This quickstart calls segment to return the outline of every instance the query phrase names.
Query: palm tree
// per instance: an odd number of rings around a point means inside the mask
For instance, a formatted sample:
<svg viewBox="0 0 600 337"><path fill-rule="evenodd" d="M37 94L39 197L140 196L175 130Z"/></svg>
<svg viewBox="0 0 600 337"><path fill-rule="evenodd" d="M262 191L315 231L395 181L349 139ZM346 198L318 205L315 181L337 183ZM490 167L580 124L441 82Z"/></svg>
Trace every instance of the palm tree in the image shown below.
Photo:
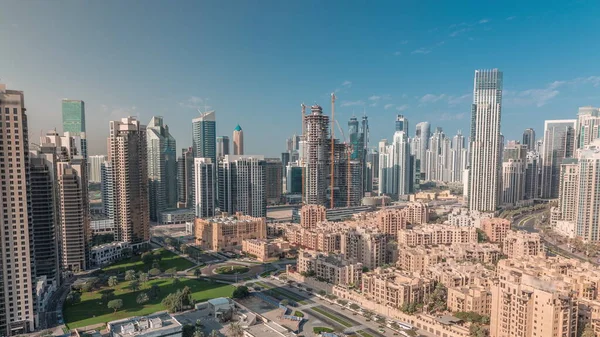
<svg viewBox="0 0 600 337"><path fill-rule="evenodd" d="M140 285L139 281L135 280L134 280L130 283L129 287L131 290L132 291L138 291L140 289Z"/></svg>
<svg viewBox="0 0 600 337"><path fill-rule="evenodd" d="M108 283L109 287L114 287L118 285L118 280L116 276L110 276L108 280Z"/></svg>
<svg viewBox="0 0 600 337"><path fill-rule="evenodd" d="M200 268L198 268L194 270L194 276L198 278L202 275L202 272Z"/></svg>
<svg viewBox="0 0 600 337"><path fill-rule="evenodd" d="M232 323L229 325L228 332L229 337L243 337L244 335L244 331L240 324L238 323Z"/></svg>
<svg viewBox="0 0 600 337"><path fill-rule="evenodd" d="M136 303L141 304L142 304L146 303L149 299L149 297L147 293L143 292L138 295L136 299Z"/></svg>
<svg viewBox="0 0 600 337"><path fill-rule="evenodd" d="M193 337L205 337L204 333L199 329L196 329L193 335Z"/></svg>
<svg viewBox="0 0 600 337"><path fill-rule="evenodd" d="M216 330L212 330L210 334L209 333L209 337L218 337L219 335L219 334Z"/></svg>

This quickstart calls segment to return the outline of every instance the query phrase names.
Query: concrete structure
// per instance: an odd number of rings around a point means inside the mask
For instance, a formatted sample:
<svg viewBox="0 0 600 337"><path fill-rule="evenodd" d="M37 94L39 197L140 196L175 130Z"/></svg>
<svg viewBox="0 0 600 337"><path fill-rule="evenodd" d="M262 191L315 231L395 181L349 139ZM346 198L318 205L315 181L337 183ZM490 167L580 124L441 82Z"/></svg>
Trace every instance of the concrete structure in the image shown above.
<svg viewBox="0 0 600 337"><path fill-rule="evenodd" d="M159 224L183 224L189 222L193 222L196 216L196 215L193 209L184 208L182 209L177 209L163 210L159 215Z"/></svg>
<svg viewBox="0 0 600 337"><path fill-rule="evenodd" d="M217 162L216 153L216 124L215 111L210 111L199 114L201 116L192 120L192 142L193 158L210 158L215 163Z"/></svg>
<svg viewBox="0 0 600 337"><path fill-rule="evenodd" d="M243 131L239 124L234 128L233 135L233 155L244 155L244 146Z"/></svg>
<svg viewBox="0 0 600 337"><path fill-rule="evenodd" d="M90 228L92 235L114 234L115 232L115 227L114 220L112 219L92 219L90 222Z"/></svg>
<svg viewBox="0 0 600 337"><path fill-rule="evenodd" d="M62 110L63 132L67 132L76 139L76 145L81 156L87 161L88 157L87 150L86 127L85 118L85 103L81 100L76 100L62 99Z"/></svg>
<svg viewBox="0 0 600 337"><path fill-rule="evenodd" d="M281 160L277 158L266 158L265 173L265 192L266 196L267 204L271 205L275 205L280 204L282 200L283 182L283 166Z"/></svg>
<svg viewBox="0 0 600 337"><path fill-rule="evenodd" d="M109 243L92 247L90 253L90 262L92 266L97 267L102 267L111 264L120 260L124 258L123 251L126 250L131 250L131 245L126 242L113 242Z"/></svg>
<svg viewBox="0 0 600 337"><path fill-rule="evenodd" d="M263 156L259 155L227 155L219 162L218 175L218 195L219 207L222 212L226 212L230 214L241 212L244 214L257 217L265 217L267 201L266 198L266 173L265 171L266 163Z"/></svg>
<svg viewBox="0 0 600 337"><path fill-rule="evenodd" d="M243 240L248 239L266 239L266 223L264 218L252 217L238 213L233 216L224 216L205 219L196 218L194 228L195 232L196 242L201 248L214 251L218 251L235 248L242 245Z"/></svg>
<svg viewBox="0 0 600 337"><path fill-rule="evenodd" d="M216 196L217 197L215 188L216 186L216 169L215 165L210 158L194 158L194 183L195 187L194 190L195 194L194 199L195 203L194 207L195 215L200 218L211 217L215 215Z"/></svg>
<svg viewBox="0 0 600 337"><path fill-rule="evenodd" d="M109 149L109 160L112 167L112 179L114 203L114 217L116 228L116 240L132 243L148 242L150 238L149 224L147 146L145 126L141 125L133 116L119 120L110 122L110 135L108 139Z"/></svg>
<svg viewBox="0 0 600 337"><path fill-rule="evenodd" d="M583 148L592 143L596 139L600 137L600 109L595 107L588 106L584 107L580 107L578 112L575 137L576 141L576 148Z"/></svg>
<svg viewBox="0 0 600 337"><path fill-rule="evenodd" d="M486 235L489 241L497 243L503 242L511 228L511 225L509 220L501 218L486 218L481 221L481 228Z"/></svg>
<svg viewBox="0 0 600 337"><path fill-rule="evenodd" d="M217 159L219 159L225 156L230 154L230 140L228 136L217 136L216 139L216 153Z"/></svg>
<svg viewBox="0 0 600 337"><path fill-rule="evenodd" d="M600 221L599 217L600 211L600 140L594 140L591 144L584 147L584 149L580 150L578 155L579 169L579 175L577 191L577 203L576 212L577 236L587 241L597 242L600 241Z"/></svg>
<svg viewBox="0 0 600 337"><path fill-rule="evenodd" d="M577 159L565 159L560 167L560 175L559 198L558 206L559 214L559 220L575 222L577 215L577 208L579 181L579 164Z"/></svg>
<svg viewBox="0 0 600 337"><path fill-rule="evenodd" d="M163 125L163 117L159 116L153 116L146 129L148 177L148 189L150 220L155 222L159 221L160 212L166 209L176 208L178 199L177 194L177 165L176 142L173 136L170 134L168 125Z"/></svg>
<svg viewBox="0 0 600 337"><path fill-rule="evenodd" d="M331 254L326 255L312 251L305 250L301 250L298 255L297 270L300 273L314 273L314 277L336 285L359 285L361 280L363 265L359 262L347 259L343 256L339 256Z"/></svg>
<svg viewBox="0 0 600 337"><path fill-rule="evenodd" d="M33 226L30 215L30 189L28 180L29 168L29 151L27 118L24 100L24 95L22 91L8 90L4 84L0 84L0 120L4 129L0 134L0 156L3 160L0 170L0 186L5 194L0 209L0 216L4 229L0 234L0 255L2 259L0 270L0 275L3 281L0 285L0 334L7 336L20 335L34 331L34 303L32 266L34 250L33 245ZM17 270L21 272L12 273Z"/></svg>
<svg viewBox="0 0 600 337"><path fill-rule="evenodd" d="M475 70L474 95L471 114L470 154L469 187L468 199L470 210L487 211L495 211L499 203L498 195L501 165L500 164L501 154L500 127L502 104L503 74L497 69L491 70Z"/></svg>
<svg viewBox="0 0 600 337"><path fill-rule="evenodd" d="M419 225L428 223L429 217L429 208L426 203L418 202L409 202L402 210L406 219L407 223L414 225Z"/></svg>
<svg viewBox="0 0 600 337"><path fill-rule="evenodd" d="M102 178L101 169L101 164L107 160L107 155L95 155L87 157L89 161L88 164L88 171L89 175L88 179L89 183L101 183L101 176Z"/></svg>
<svg viewBox="0 0 600 337"><path fill-rule="evenodd" d="M576 120L546 120L545 122L542 158L541 187L541 197L549 199L558 198L559 192L560 168L563 159L573 157L575 148L575 132Z"/></svg>
<svg viewBox="0 0 600 337"><path fill-rule="evenodd" d="M182 154L177 160L177 165L178 169L177 171L178 193L178 208L193 208L195 204L194 200L195 196L194 186L195 188L194 163L193 148L182 149Z"/></svg>
<svg viewBox="0 0 600 337"><path fill-rule="evenodd" d="M487 288L479 286L469 286L465 287L449 287L447 291L447 309L453 312L474 312L480 315L489 316L491 312L492 294Z"/></svg>
<svg viewBox="0 0 600 337"><path fill-rule="evenodd" d="M246 239L242 241L242 252L249 254L255 257L258 261L262 262L266 262L278 259L283 254L290 250L290 246L289 242L279 239L274 240L256 239Z"/></svg>
<svg viewBox="0 0 600 337"><path fill-rule="evenodd" d="M503 241L502 248L503 253L509 257L507 258L517 259L521 259L527 256L536 256L545 255L545 249L540 237L539 233L530 233L523 231L509 231L507 235Z"/></svg>
<svg viewBox="0 0 600 337"><path fill-rule="evenodd" d="M362 274L362 289L363 293L366 298L394 308L401 308L404 303L419 303L423 302L424 298L434 290L435 286L434 281L429 279L414 277L397 270L376 268L374 271Z"/></svg>
<svg viewBox="0 0 600 337"><path fill-rule="evenodd" d="M311 106L311 113L304 116L303 122L305 131L302 148L303 157L302 162L305 167L304 178L304 204L310 204L328 206L327 199L329 167L330 142L329 131L329 117L323 114L322 108L317 105Z"/></svg>
<svg viewBox="0 0 600 337"><path fill-rule="evenodd" d="M107 328L110 337L182 337L183 333L183 326L171 315L164 311L140 317L134 317L113 321L107 323Z"/></svg>
<svg viewBox="0 0 600 337"><path fill-rule="evenodd" d="M369 269L373 269L388 263L387 254L387 248L388 238L386 234L382 233L375 229L361 227L357 227L348 230L341 234L340 239L340 251L346 258L360 262Z"/></svg>
<svg viewBox="0 0 600 337"><path fill-rule="evenodd" d="M320 222L326 221L326 210L324 206L318 205L303 205L300 211L300 225L304 228L312 229L317 227Z"/></svg>
<svg viewBox="0 0 600 337"><path fill-rule="evenodd" d="M448 245L460 243L477 243L477 233L475 228L471 227L463 227L447 225L440 225L428 224L426 225L416 226L411 229L404 229L399 231L398 236L398 245L402 245L412 247L419 245Z"/></svg>
<svg viewBox="0 0 600 337"><path fill-rule="evenodd" d="M411 184L413 177L411 176L410 153L409 140L407 134L403 131L396 131L393 137L393 141L391 145L387 145L385 141L380 142L379 155L379 195L390 195L403 196L411 193Z"/></svg>

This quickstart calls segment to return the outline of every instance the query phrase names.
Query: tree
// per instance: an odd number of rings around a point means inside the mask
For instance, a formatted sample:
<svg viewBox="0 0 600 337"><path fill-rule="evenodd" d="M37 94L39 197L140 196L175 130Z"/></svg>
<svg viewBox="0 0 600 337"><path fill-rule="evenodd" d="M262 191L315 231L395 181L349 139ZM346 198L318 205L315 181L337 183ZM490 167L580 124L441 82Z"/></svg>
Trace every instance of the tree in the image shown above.
<svg viewBox="0 0 600 337"><path fill-rule="evenodd" d="M182 311L187 307L191 306L193 303L192 294L190 288L186 286L183 290L179 290L175 293L170 294L162 300L162 304L167 308L169 312L178 312Z"/></svg>
<svg viewBox="0 0 600 337"><path fill-rule="evenodd" d="M350 306L350 309L355 310L361 309L360 308L360 306L354 303L353 302Z"/></svg>
<svg viewBox="0 0 600 337"><path fill-rule="evenodd" d="M249 291L247 287L245 286L239 286L233 291L232 298L237 298L235 299L244 298L248 296L249 296Z"/></svg>
<svg viewBox="0 0 600 337"><path fill-rule="evenodd" d="M119 282L117 277L115 276L110 276L108 280L108 286L111 287L115 287L117 286Z"/></svg>
<svg viewBox="0 0 600 337"><path fill-rule="evenodd" d="M204 333L199 329L196 329L193 335L193 337L205 337Z"/></svg>
<svg viewBox="0 0 600 337"><path fill-rule="evenodd" d="M369 268L365 266L365 267L362 268L362 272L365 273L369 272Z"/></svg>
<svg viewBox="0 0 600 337"><path fill-rule="evenodd" d="M115 314L123 305L123 303L122 299L116 299L108 302L108 305L107 305L109 309L113 309Z"/></svg>
<svg viewBox="0 0 600 337"><path fill-rule="evenodd" d="M173 281L173 283L172 283L174 287L176 287L180 285L181 283L180 279L178 278L174 278Z"/></svg>
<svg viewBox="0 0 600 337"><path fill-rule="evenodd" d="M112 291L106 291L102 293L101 298L102 303L107 304L110 300L114 299L114 292Z"/></svg>
<svg viewBox="0 0 600 337"><path fill-rule="evenodd" d="M82 284L80 288L82 292L90 292L94 287L97 280L96 281L92 280L90 280Z"/></svg>
<svg viewBox="0 0 600 337"><path fill-rule="evenodd" d="M177 273L177 269L175 268L170 268L166 270L165 269L165 273L172 277Z"/></svg>
<svg viewBox="0 0 600 337"><path fill-rule="evenodd" d="M135 270L127 270L125 274L125 280L127 281L131 281L136 279L136 275Z"/></svg>
<svg viewBox="0 0 600 337"><path fill-rule="evenodd" d="M157 299L160 294L160 287L157 285L155 284L151 286L152 287L148 290L148 294L150 298L151 299Z"/></svg>
<svg viewBox="0 0 600 337"><path fill-rule="evenodd" d="M185 244L181 244L179 248L180 248L180 252L183 254L188 254L189 252L189 247Z"/></svg>
<svg viewBox="0 0 600 337"><path fill-rule="evenodd" d="M196 268L194 271L194 276L198 278L202 275L202 272L200 268Z"/></svg>
<svg viewBox="0 0 600 337"><path fill-rule="evenodd" d="M147 273L140 273L138 278L141 283L147 283L149 280L149 274Z"/></svg>
<svg viewBox="0 0 600 337"><path fill-rule="evenodd" d="M326 291L322 290L319 290L318 293L319 295L324 296L326 295Z"/></svg>
<svg viewBox="0 0 600 337"><path fill-rule="evenodd" d="M70 291L67 296L66 299L67 303L71 304L71 305L79 303L81 300L81 295L79 292L75 291Z"/></svg>
<svg viewBox="0 0 600 337"><path fill-rule="evenodd" d="M150 252L146 252L141 255L141 258L144 264L148 266L152 264L152 263L155 259L152 253Z"/></svg>
<svg viewBox="0 0 600 337"><path fill-rule="evenodd" d="M209 333L209 337L218 337L219 335L217 331L216 330L212 330L210 334Z"/></svg>
<svg viewBox="0 0 600 337"><path fill-rule="evenodd" d="M441 283L437 283L436 287L430 295L425 297L424 303L424 307L427 313L433 313L440 312L446 310L447 296L447 290L445 286Z"/></svg>
<svg viewBox="0 0 600 337"><path fill-rule="evenodd" d="M159 269L157 268L153 268L149 270L148 274L152 276L157 276L161 274L163 272Z"/></svg>
<svg viewBox="0 0 600 337"><path fill-rule="evenodd" d="M236 323L232 323L229 325L228 332L228 336L231 337L243 337L244 335L244 331L240 324Z"/></svg>
<svg viewBox="0 0 600 337"><path fill-rule="evenodd" d="M140 288L140 282L137 280L133 280L129 285L129 289L132 291L138 291Z"/></svg>
<svg viewBox="0 0 600 337"><path fill-rule="evenodd" d="M594 332L593 328L589 323L587 324L586 324L582 334L581 337L594 337L596 336Z"/></svg>
<svg viewBox="0 0 600 337"><path fill-rule="evenodd" d="M149 301L149 297L147 293L143 292L139 294L138 295L136 299L136 303L141 304L143 304Z"/></svg>
<svg viewBox="0 0 600 337"><path fill-rule="evenodd" d="M288 299L284 299L280 301L280 305L286 306L289 305L289 301Z"/></svg>

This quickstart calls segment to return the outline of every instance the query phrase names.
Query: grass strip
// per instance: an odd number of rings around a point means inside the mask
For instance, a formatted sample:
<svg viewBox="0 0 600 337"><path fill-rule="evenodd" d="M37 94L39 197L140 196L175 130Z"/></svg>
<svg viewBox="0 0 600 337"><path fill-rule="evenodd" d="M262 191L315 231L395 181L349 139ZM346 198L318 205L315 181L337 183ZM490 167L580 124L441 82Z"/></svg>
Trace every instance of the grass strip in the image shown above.
<svg viewBox="0 0 600 337"><path fill-rule="evenodd" d="M354 325L347 321L333 314L322 309L313 307L311 310L315 311L337 322L346 327L351 327Z"/></svg>

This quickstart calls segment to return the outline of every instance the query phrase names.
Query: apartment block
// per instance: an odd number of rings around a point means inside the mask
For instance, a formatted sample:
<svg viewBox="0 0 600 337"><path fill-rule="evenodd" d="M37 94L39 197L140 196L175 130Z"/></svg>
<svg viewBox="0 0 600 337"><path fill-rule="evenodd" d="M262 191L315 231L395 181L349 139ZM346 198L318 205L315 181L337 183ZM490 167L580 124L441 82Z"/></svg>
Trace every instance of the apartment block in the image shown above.
<svg viewBox="0 0 600 337"><path fill-rule="evenodd" d="M448 310L455 312L474 312L481 315L490 316L491 312L492 295L490 290L485 287L478 286L472 285L474 286L456 287L448 287L447 292L447 304Z"/></svg>
<svg viewBox="0 0 600 337"><path fill-rule="evenodd" d="M397 270L389 268L385 269L378 268L371 272L364 273L362 277L362 287L363 295L368 299L389 306L396 308L401 308L404 303L419 303L423 301L425 297L433 291L435 287L434 281L426 278L414 277Z"/></svg>
<svg viewBox="0 0 600 337"><path fill-rule="evenodd" d="M498 243L503 242L507 235L510 230L511 225L509 220L501 218L486 218L481 221L481 228L487 236L487 237L490 242Z"/></svg>
<svg viewBox="0 0 600 337"><path fill-rule="evenodd" d="M411 272L423 273L431 266L444 261L465 261L478 262L490 265L494 264L498 261L501 254L500 248L495 245L488 244L462 243L459 243L448 246L427 247L423 246L411 247L401 247L398 252L398 260L396 264L401 269Z"/></svg>
<svg viewBox="0 0 600 337"><path fill-rule="evenodd" d="M347 259L342 255L337 255L331 254L327 255L307 250L301 250L298 257L297 267L297 271L301 273L308 273L313 272L316 278L335 285L360 285L363 266L361 263L351 259Z"/></svg>
<svg viewBox="0 0 600 337"><path fill-rule="evenodd" d="M245 239L266 239L266 222L264 218L246 216L239 212L232 216L225 215L218 217L203 219L197 218L195 221L195 230L196 244L203 249L215 251L238 248Z"/></svg>
<svg viewBox="0 0 600 337"><path fill-rule="evenodd" d="M278 259L281 255L290 250L290 243L286 241L279 239L274 240L260 239L246 239L242 241L242 250L243 252L254 256L257 260L261 262L265 262L273 260Z"/></svg>
<svg viewBox="0 0 600 337"><path fill-rule="evenodd" d="M477 243L477 233L475 228L471 227L463 227L447 225L439 225L427 224L408 229L400 230L398 233L398 244L405 246L414 247L418 245L446 245L460 243Z"/></svg>
<svg viewBox="0 0 600 337"><path fill-rule="evenodd" d="M490 280L495 276L495 272L479 262L475 261L461 261L451 260L453 261L442 262L428 267L423 274L427 277L443 284L447 287L464 287L477 286L487 288L489 288Z"/></svg>
<svg viewBox="0 0 600 337"><path fill-rule="evenodd" d="M406 220L409 224L416 225L426 224L428 221L429 212L429 208L426 203L418 202L411 202L404 208L402 210L406 218Z"/></svg>
<svg viewBox="0 0 600 337"><path fill-rule="evenodd" d="M356 227L358 228L351 229L342 234L340 238L340 252L346 256L346 258L353 259L359 261L367 268L372 269L383 265L387 263L387 256L386 252L388 240L387 235L376 230L362 227Z"/></svg>
<svg viewBox="0 0 600 337"><path fill-rule="evenodd" d="M300 225L304 228L316 228L318 223L326 221L326 208L321 205L303 205L300 211Z"/></svg>
<svg viewBox="0 0 600 337"><path fill-rule="evenodd" d="M539 233L530 233L523 231L509 231L503 242L502 249L504 254L509 257L507 258L520 259L526 256L532 256L545 255L545 249L540 237Z"/></svg>

